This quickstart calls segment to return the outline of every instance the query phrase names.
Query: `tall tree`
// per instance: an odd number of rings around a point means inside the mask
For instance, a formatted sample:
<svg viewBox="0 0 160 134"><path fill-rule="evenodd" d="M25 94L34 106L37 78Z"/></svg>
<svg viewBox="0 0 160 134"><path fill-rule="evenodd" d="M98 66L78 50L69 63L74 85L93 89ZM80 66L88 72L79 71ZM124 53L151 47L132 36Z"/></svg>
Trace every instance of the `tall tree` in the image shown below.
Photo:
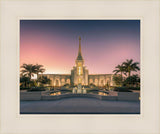
<svg viewBox="0 0 160 134"><path fill-rule="evenodd" d="M132 76L131 75L132 70L133 71L137 71L136 72L140 70L139 65L138 67L139 63L137 62L133 62L133 59L128 60L128 59L124 62L123 63L124 68L126 72L127 74L128 72L128 77Z"/></svg>
<svg viewBox="0 0 160 134"><path fill-rule="evenodd" d="M39 77L38 80L41 84L50 84L51 80L48 78L46 77L48 76L41 76L43 77Z"/></svg>
<svg viewBox="0 0 160 134"><path fill-rule="evenodd" d="M21 73L26 76L29 77L30 82L31 81L31 77L34 76L35 72L36 74L36 69L35 65L31 64L24 64L20 67L22 68Z"/></svg>
<svg viewBox="0 0 160 134"><path fill-rule="evenodd" d="M113 78L113 80L117 86L122 86L123 82L122 81L122 77L119 75L114 75Z"/></svg>
<svg viewBox="0 0 160 134"><path fill-rule="evenodd" d="M25 89L29 83L29 77L25 76L27 75L22 75L22 73L20 77L20 82Z"/></svg>
<svg viewBox="0 0 160 134"><path fill-rule="evenodd" d="M36 64L35 67L35 73L37 74L37 78L39 73L43 73L45 70L43 65Z"/></svg>
<svg viewBox="0 0 160 134"><path fill-rule="evenodd" d="M123 82L127 85L132 86L138 86L140 83L140 77L137 75L133 75L129 77Z"/></svg>
<svg viewBox="0 0 160 134"><path fill-rule="evenodd" d="M123 78L123 74L125 71L125 69L122 63L121 65L117 65L115 68L115 70L113 70L114 74L116 74L120 73L122 79Z"/></svg>

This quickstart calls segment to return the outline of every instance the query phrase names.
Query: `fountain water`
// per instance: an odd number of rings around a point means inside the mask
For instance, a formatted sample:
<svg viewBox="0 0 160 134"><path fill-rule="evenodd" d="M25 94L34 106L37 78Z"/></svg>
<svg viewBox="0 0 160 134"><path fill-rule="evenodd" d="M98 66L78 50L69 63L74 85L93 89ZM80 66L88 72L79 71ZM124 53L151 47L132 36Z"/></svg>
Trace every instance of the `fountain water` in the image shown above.
<svg viewBox="0 0 160 134"><path fill-rule="evenodd" d="M78 86L73 88L72 93L75 94L86 94L87 93L85 88L83 86L83 89L81 84L78 84Z"/></svg>

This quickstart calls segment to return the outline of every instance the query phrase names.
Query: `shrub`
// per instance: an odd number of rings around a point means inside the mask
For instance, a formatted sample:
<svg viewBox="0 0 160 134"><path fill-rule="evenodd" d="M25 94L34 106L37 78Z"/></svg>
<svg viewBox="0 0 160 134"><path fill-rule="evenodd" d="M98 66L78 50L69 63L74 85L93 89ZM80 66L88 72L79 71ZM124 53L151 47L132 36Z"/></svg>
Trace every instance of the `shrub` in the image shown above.
<svg viewBox="0 0 160 134"><path fill-rule="evenodd" d="M91 90L87 90L90 91L100 91L97 89L89 89Z"/></svg>
<svg viewBox="0 0 160 134"><path fill-rule="evenodd" d="M114 90L115 88L115 86L110 86L109 90Z"/></svg>
<svg viewBox="0 0 160 134"><path fill-rule="evenodd" d="M20 90L29 90L31 88L26 88L20 87Z"/></svg>
<svg viewBox="0 0 160 134"><path fill-rule="evenodd" d="M89 88L90 87L86 85L82 86L85 88Z"/></svg>
<svg viewBox="0 0 160 134"><path fill-rule="evenodd" d="M125 81L124 80L124 85L131 87L140 85L140 77L137 75L133 75L128 77L127 77Z"/></svg>
<svg viewBox="0 0 160 134"><path fill-rule="evenodd" d="M123 80L123 78L119 75L114 75L113 77L113 81L114 81L116 85L121 86L122 86Z"/></svg>
<svg viewBox="0 0 160 134"><path fill-rule="evenodd" d="M115 87L114 91L123 92L133 92L127 87Z"/></svg>
<svg viewBox="0 0 160 134"><path fill-rule="evenodd" d="M32 87L32 88L27 91L45 91L45 88L43 87Z"/></svg>
<svg viewBox="0 0 160 134"><path fill-rule="evenodd" d="M88 85L90 86L88 87L96 87L96 85L92 83Z"/></svg>
<svg viewBox="0 0 160 134"><path fill-rule="evenodd" d="M62 85L65 87L69 87L71 85L67 83L67 84Z"/></svg>
<svg viewBox="0 0 160 134"><path fill-rule="evenodd" d="M140 87L129 87L129 89L134 90L140 90Z"/></svg>

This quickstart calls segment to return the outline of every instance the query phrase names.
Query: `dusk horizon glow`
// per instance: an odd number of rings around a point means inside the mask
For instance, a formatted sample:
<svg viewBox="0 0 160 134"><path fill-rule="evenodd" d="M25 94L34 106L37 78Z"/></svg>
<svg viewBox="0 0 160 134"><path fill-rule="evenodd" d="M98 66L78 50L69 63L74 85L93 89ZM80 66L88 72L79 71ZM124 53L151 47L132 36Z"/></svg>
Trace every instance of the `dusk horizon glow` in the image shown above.
<svg viewBox="0 0 160 134"><path fill-rule="evenodd" d="M29 64L39 64L44 65L46 74L70 74L72 69L75 65L75 61L77 57L78 53L79 42L78 37L81 36L81 40L82 54L84 60L84 64L87 68L89 70L89 74L112 74L115 67L128 59L132 59L136 62L140 62L140 20L20 20L20 66L24 63Z"/></svg>

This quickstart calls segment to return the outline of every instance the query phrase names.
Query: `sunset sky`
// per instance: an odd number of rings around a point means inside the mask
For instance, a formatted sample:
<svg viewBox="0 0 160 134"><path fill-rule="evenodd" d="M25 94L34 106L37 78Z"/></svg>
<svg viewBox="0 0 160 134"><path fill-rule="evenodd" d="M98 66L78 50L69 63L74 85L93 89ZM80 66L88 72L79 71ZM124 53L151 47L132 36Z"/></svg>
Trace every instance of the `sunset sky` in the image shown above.
<svg viewBox="0 0 160 134"><path fill-rule="evenodd" d="M75 60L78 54L78 46L79 42L78 37L81 36L82 54L84 61L85 66L89 69L89 74L101 74L112 73L116 65L120 64L127 59L132 59L137 62L140 62L140 20L20 20L20 66L24 63L30 64L30 63L34 64L38 63L43 65L46 69L45 73L66 74L70 74L72 69L75 64Z"/></svg>

